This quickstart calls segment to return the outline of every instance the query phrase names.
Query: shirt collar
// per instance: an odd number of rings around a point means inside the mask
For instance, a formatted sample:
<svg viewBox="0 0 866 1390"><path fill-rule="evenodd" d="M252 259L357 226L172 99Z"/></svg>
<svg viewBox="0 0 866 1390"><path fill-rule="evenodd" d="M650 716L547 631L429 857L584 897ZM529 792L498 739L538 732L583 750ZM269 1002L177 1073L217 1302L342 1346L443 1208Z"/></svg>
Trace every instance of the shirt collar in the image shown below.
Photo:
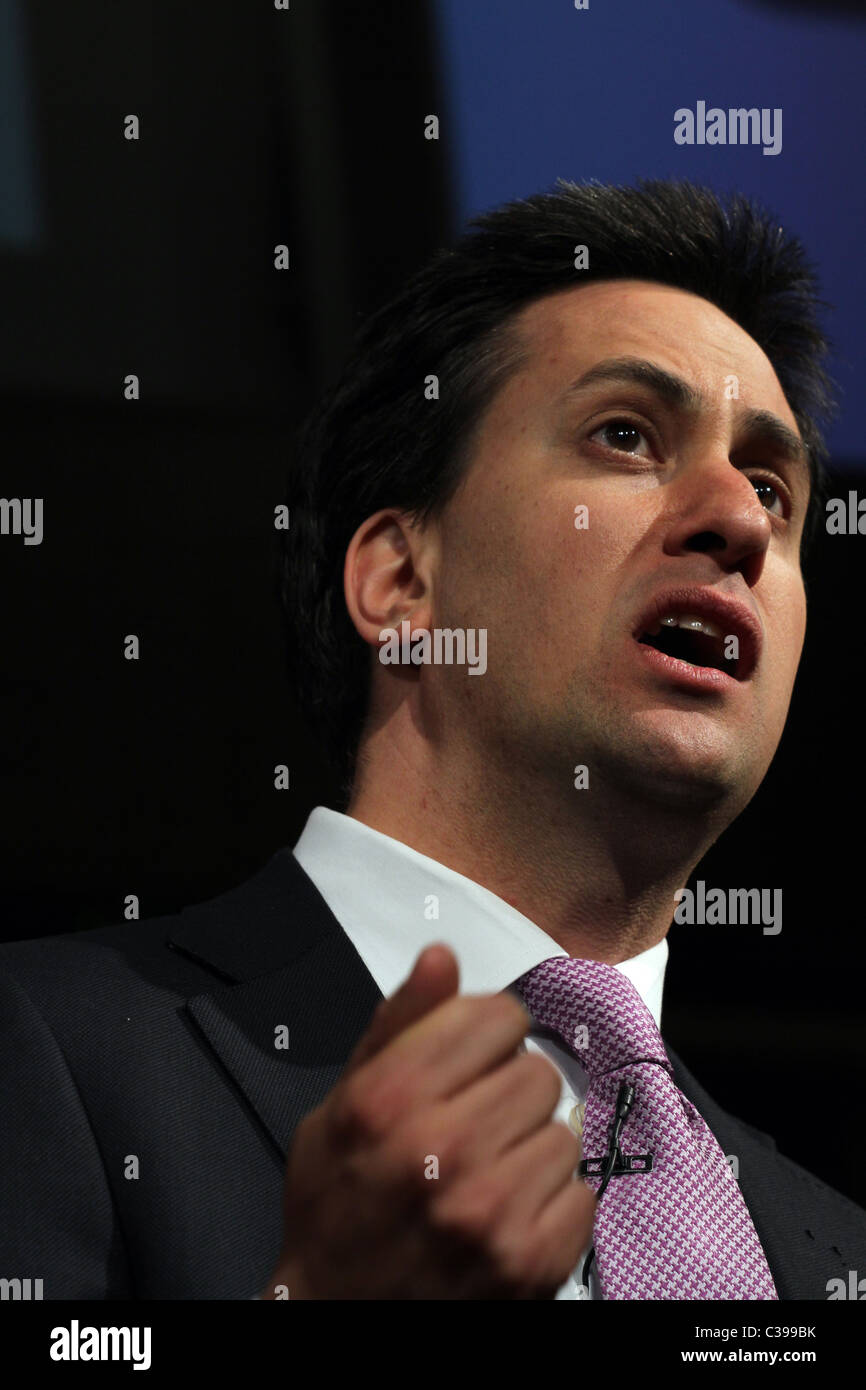
<svg viewBox="0 0 866 1390"><path fill-rule="evenodd" d="M570 954L531 920L476 882L353 818L321 806L312 810L293 852L343 928L385 997L391 996L408 975L420 951L434 942L446 943L454 952L460 968L460 993L498 993L543 960ZM659 1027L668 944L665 938L651 948L615 966L633 982Z"/></svg>

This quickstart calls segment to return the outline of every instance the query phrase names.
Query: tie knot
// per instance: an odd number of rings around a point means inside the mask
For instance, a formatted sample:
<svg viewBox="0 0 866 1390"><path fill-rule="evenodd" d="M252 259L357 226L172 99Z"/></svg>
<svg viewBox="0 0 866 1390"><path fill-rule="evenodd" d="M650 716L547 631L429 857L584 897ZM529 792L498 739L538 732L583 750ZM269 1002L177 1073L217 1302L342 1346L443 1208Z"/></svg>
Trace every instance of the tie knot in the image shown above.
<svg viewBox="0 0 866 1390"><path fill-rule="evenodd" d="M519 978L515 985L517 992L537 1023L556 1032L579 1059L591 1078L643 1061L657 1062L671 1069L658 1027L633 983L615 967L596 961L558 956L544 961Z"/></svg>

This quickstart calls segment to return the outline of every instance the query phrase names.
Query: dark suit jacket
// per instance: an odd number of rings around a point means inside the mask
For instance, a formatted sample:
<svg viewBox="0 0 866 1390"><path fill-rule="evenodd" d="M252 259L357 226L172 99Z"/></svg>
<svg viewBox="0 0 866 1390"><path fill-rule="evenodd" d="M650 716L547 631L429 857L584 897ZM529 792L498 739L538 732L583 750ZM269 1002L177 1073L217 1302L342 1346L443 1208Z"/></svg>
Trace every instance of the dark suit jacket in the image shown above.
<svg viewBox="0 0 866 1390"><path fill-rule="evenodd" d="M281 1199L286 1148L301 1118L325 1099L382 995L347 936L289 850L282 850L244 885L180 915L0 947L0 1277L43 1279L44 1298L243 1299L261 1291L275 1265L282 1238ZM866 1213L776 1151L774 1140L723 1112L672 1053L677 1083L703 1114L726 1154L738 1155L740 1184L782 1299L827 1299L827 1280L866 1270ZM275 1027L289 1028L289 1049L274 1048Z"/></svg>

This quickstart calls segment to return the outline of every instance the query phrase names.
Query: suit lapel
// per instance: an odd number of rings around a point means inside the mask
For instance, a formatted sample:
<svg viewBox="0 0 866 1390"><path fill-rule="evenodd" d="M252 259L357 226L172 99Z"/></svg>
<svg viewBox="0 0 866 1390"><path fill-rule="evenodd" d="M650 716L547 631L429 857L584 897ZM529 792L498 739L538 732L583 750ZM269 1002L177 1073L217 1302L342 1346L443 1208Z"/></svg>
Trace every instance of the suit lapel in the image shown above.
<svg viewBox="0 0 866 1390"><path fill-rule="evenodd" d="M675 1082L703 1116L727 1157L737 1156L739 1187L764 1250L781 1300L826 1299L827 1277L846 1276L848 1266L841 1248L832 1241L845 1239L837 1235L828 1204L829 1190L777 1151L774 1139L728 1114L705 1091L668 1046Z"/></svg>
<svg viewBox="0 0 866 1390"><path fill-rule="evenodd" d="M285 1157L292 1134L305 1113L319 1105L336 1082L382 995L356 950L291 852L283 849L253 879L234 892L183 913L168 945L212 969L225 983L187 1000L186 1012L255 1113L281 1156Z"/></svg>

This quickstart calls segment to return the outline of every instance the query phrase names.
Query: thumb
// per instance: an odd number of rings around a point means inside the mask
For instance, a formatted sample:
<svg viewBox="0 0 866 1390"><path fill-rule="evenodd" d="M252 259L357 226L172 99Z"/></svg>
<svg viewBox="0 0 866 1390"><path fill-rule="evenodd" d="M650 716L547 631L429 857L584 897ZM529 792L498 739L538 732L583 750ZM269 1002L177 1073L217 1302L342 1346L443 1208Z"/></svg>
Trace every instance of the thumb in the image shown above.
<svg viewBox="0 0 866 1390"><path fill-rule="evenodd" d="M459 970L455 955L448 946L438 943L425 948L418 956L408 978L391 997L382 1001L375 1012L371 1025L363 1035L347 1065L346 1072L352 1072L374 1056L399 1034L458 991Z"/></svg>

